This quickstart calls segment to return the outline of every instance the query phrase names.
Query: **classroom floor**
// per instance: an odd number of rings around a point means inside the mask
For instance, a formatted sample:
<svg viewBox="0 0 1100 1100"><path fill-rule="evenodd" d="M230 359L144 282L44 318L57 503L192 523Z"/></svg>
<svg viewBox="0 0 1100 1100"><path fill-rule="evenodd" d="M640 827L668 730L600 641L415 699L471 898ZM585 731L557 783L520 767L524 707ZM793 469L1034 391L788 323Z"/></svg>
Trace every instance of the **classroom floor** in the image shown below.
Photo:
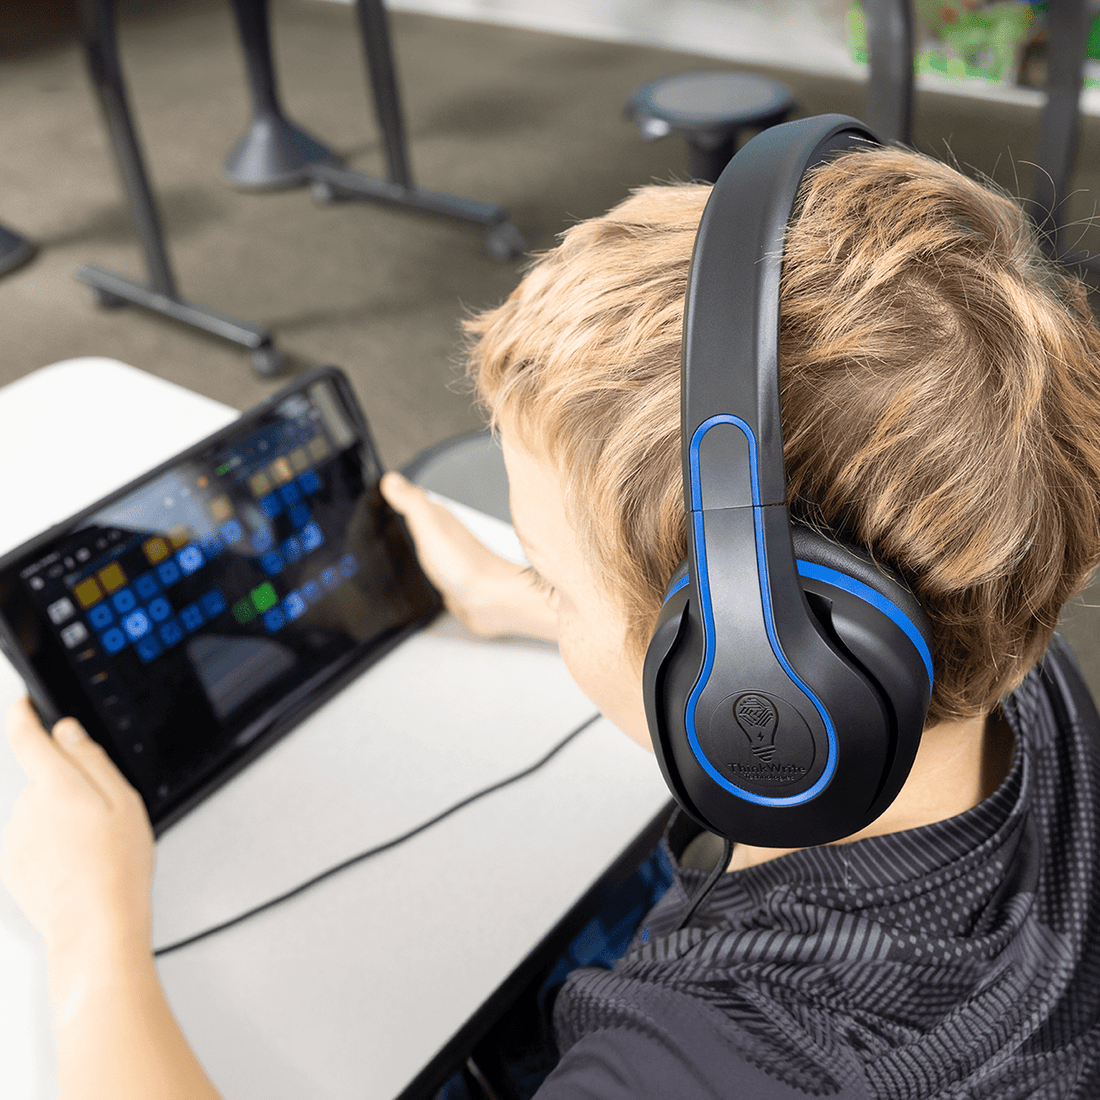
<svg viewBox="0 0 1100 1100"><path fill-rule="evenodd" d="M184 296L272 329L293 370L329 361L347 369L370 418L385 461L398 466L426 446L481 423L462 384L460 321L468 312L500 301L516 283L523 262L492 260L477 229L364 203L319 206L305 189L255 194L232 189L220 167L249 117L243 70L228 4L221 0L122 3L121 59ZM532 249L549 248L560 229L615 204L635 185L687 174L685 150L674 138L646 144L621 114L633 90L656 75L688 69L747 67L694 54L398 10L391 18L414 173L424 187L505 205ZM103 311L73 275L80 263L93 263L141 278L144 267L77 45L63 33L37 46L0 44L0 222L36 241L41 253L26 266L0 279L0 385L60 359L90 354L112 356L242 409L280 384L254 375L247 354L232 345L130 307ZM353 167L378 172L383 163L350 6L313 0L276 0L271 4L283 98L290 116L333 146ZM920 146L1027 194L1039 115L1035 107L923 92L917 100L916 139ZM855 79L771 69L793 88L802 113L862 113L863 89ZM1095 156L1100 120L1085 120L1073 216L1089 219L1100 175ZM1069 632L1100 687L1100 614L1086 608L1074 612ZM1096 231L1083 225L1084 241L1095 244Z"/></svg>

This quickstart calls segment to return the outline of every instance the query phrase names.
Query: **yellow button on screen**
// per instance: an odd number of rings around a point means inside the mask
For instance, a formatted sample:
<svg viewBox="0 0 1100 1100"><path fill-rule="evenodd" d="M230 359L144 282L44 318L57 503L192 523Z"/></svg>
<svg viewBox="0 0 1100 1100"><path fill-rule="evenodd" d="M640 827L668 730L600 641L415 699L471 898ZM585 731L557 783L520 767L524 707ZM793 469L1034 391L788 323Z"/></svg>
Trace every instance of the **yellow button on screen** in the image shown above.
<svg viewBox="0 0 1100 1100"><path fill-rule="evenodd" d="M103 593L94 577L87 579L76 586L73 591L76 598L82 608L86 609L102 599Z"/></svg>

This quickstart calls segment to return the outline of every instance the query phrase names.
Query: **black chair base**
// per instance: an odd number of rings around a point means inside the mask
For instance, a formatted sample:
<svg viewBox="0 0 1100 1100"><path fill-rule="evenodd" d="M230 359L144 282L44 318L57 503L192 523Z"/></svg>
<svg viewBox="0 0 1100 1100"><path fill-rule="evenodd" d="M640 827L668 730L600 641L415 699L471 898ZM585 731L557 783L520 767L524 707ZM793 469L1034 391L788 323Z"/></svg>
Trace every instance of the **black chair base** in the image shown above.
<svg viewBox="0 0 1100 1100"><path fill-rule="evenodd" d="M387 179L345 169L327 147L286 120L280 104L276 83L268 0L231 0L245 61L254 116L248 132L230 155L225 169L236 184L251 188L291 187L309 180L315 199L327 203L353 200L374 201L484 227L486 251L496 259L510 259L521 254L527 246L518 230L507 221L507 212L501 207L419 188L413 183L387 16L382 0L354 0L365 66L386 161Z"/></svg>

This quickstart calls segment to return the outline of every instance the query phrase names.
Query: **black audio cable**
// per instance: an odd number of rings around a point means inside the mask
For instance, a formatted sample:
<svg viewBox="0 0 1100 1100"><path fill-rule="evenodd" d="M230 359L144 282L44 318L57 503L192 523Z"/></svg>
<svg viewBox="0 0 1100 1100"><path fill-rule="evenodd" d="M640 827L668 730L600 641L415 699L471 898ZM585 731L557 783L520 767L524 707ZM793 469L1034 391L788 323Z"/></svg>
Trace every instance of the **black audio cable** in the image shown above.
<svg viewBox="0 0 1100 1100"><path fill-rule="evenodd" d="M225 930L304 892L328 878L365 860L396 847L444 820L465 807L489 795L505 788L531 775L547 764L569 744L601 716L597 713L588 718L569 733L533 764L460 800L429 819L415 826L404 833L347 859L325 870L287 891L225 921L173 943L154 950L154 956L163 956Z"/></svg>
<svg viewBox="0 0 1100 1100"><path fill-rule="evenodd" d="M723 838L723 849L721 855L704 882L692 897L686 910L675 927L674 931L679 931L687 924L718 882L727 869L732 858L734 846L734 841L728 838Z"/></svg>

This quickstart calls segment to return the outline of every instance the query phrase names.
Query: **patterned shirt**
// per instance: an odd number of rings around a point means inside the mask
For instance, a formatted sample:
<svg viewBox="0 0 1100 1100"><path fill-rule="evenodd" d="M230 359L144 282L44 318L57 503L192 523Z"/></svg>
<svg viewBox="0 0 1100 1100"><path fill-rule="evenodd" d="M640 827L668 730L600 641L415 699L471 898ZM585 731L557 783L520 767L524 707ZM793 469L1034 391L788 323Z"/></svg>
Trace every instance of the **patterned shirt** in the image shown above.
<svg viewBox="0 0 1100 1100"><path fill-rule="evenodd" d="M994 794L964 814L909 831L797 852L723 876L685 929L673 930L704 874L679 867L672 885L614 970L577 970L556 1001L554 1023L563 1059L539 1091L537 1100L618 1100L812 1096L890 1100L1057 1098L1100 1099L1100 720L1067 645L1056 637L1044 661L1001 706L1017 745L1011 771ZM680 816L665 839L673 857L697 829Z"/></svg>

